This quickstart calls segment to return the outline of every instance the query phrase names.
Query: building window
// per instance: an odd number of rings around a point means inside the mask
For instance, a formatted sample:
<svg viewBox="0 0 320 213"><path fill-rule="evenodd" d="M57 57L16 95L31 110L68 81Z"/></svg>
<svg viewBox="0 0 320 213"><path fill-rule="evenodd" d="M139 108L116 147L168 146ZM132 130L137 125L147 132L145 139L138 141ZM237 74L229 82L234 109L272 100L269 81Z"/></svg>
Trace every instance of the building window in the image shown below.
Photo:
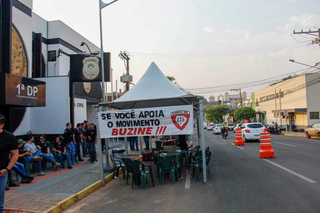
<svg viewBox="0 0 320 213"><path fill-rule="evenodd" d="M20 76L27 77L28 63L26 52L22 39L15 27L12 27L12 69L11 74Z"/></svg>
<svg viewBox="0 0 320 213"><path fill-rule="evenodd" d="M319 119L319 112L310 112L310 119Z"/></svg>

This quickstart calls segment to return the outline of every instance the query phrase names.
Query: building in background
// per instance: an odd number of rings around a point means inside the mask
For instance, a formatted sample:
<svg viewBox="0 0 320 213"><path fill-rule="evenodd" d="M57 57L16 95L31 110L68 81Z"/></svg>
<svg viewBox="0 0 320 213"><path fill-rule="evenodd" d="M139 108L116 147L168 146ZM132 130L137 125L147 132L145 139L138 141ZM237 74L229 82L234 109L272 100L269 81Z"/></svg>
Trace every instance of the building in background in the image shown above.
<svg viewBox="0 0 320 213"><path fill-rule="evenodd" d="M257 112L257 120L265 124L271 125L272 121L277 122L279 126L281 126L289 131L302 131L310 125L320 121L319 113L320 111L320 100L319 96L320 86L320 72L314 73L303 74L288 80L276 84L255 92L252 96L256 101L252 100L253 106Z"/></svg>
<svg viewBox="0 0 320 213"><path fill-rule="evenodd" d="M214 103L215 101L215 97L211 95L209 98L209 102L211 103Z"/></svg>
<svg viewBox="0 0 320 213"><path fill-rule="evenodd" d="M70 59L69 55L74 54L88 54L88 50L86 46L81 46L82 41L88 45L92 52L101 51L98 47L61 21L47 21L36 14L32 12L33 0L12 0L12 7L7 6L9 1L5 0L0 0L1 4L1 30L5 27L12 23L12 34L8 33L8 30L2 31L1 44L1 73L7 73L14 76L20 76L29 79L39 80L46 83L45 106L41 107L27 107L15 105L4 104L0 105L0 114L4 114L8 119L6 127L16 135L24 135L30 131L36 134L62 134L66 123L70 121L70 112L69 81ZM84 119L95 123L93 105L102 100L102 95L101 84L97 82L90 83L74 83L74 123L82 122ZM12 63L2 59L8 53L5 44L10 44L10 51L12 54ZM11 65L11 70L7 70L7 66Z"/></svg>

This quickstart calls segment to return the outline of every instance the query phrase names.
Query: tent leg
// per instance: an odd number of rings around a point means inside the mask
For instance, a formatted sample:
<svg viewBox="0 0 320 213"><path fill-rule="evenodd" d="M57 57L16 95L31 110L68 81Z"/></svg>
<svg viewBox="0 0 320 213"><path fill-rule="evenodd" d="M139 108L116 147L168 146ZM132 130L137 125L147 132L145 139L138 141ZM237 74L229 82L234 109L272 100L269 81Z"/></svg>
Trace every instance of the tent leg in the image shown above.
<svg viewBox="0 0 320 213"><path fill-rule="evenodd" d="M97 143L98 155L100 159L99 161L99 165L101 178L101 182L102 186L105 186L104 172L103 163L103 159L102 146L101 142L100 133L99 123L98 121L96 126L97 128L97 139L98 139Z"/></svg>
<svg viewBox="0 0 320 213"><path fill-rule="evenodd" d="M140 149L141 155L143 153L142 144L143 139L141 135L139 138L140 145Z"/></svg>
<svg viewBox="0 0 320 213"><path fill-rule="evenodd" d="M203 182L206 183L207 181L207 175L206 164L205 147L204 131L203 122L203 99L200 99L199 103L199 125L200 141L202 149L202 153L203 171Z"/></svg>
<svg viewBox="0 0 320 213"><path fill-rule="evenodd" d="M109 150L109 139L107 139L109 138L105 139L106 149L106 168L105 166L104 171L109 173L114 169L110 167L110 163Z"/></svg>
<svg viewBox="0 0 320 213"><path fill-rule="evenodd" d="M128 141L126 136L124 139L125 139L125 144L126 158L130 157L129 156L128 145Z"/></svg>

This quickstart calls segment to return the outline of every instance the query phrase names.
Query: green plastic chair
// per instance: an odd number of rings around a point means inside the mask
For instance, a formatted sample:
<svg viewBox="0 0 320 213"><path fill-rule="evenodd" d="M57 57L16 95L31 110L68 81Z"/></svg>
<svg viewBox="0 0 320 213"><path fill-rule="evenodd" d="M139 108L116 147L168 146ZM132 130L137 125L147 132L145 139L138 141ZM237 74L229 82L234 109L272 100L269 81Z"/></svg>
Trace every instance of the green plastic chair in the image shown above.
<svg viewBox="0 0 320 213"><path fill-rule="evenodd" d="M196 181L199 181L199 175L200 169L203 169L203 163L202 158L197 158L195 164L194 163L193 173L193 177L194 179L194 174L196 171ZM210 174L209 163L212 155L212 151L208 151L207 153L206 151L206 170L208 177L209 180L210 178Z"/></svg>
<svg viewBox="0 0 320 213"><path fill-rule="evenodd" d="M133 173L133 169L132 165L134 161L130 158L123 158L122 161L125 165L127 174L126 177L127 184L128 184L129 174L132 173ZM123 172L125 172L124 170Z"/></svg>
<svg viewBox="0 0 320 213"><path fill-rule="evenodd" d="M175 176L176 171L175 164L174 160L170 157L159 157L158 162L158 170L159 180L159 184L161 184L162 180L162 174L164 174L164 179L166 175L167 174L171 174L172 179L172 183L175 184Z"/></svg>
<svg viewBox="0 0 320 213"><path fill-rule="evenodd" d="M115 154L110 154L110 158L112 162L113 166L113 178L116 178L114 177L119 175L119 169L122 168L123 177L124 179L126 178L125 173L126 166L125 165L121 160L121 159L116 158L114 155Z"/></svg>
<svg viewBox="0 0 320 213"><path fill-rule="evenodd" d="M150 175L152 181L153 187L155 187L154 183L153 172L152 174L152 169L151 165L146 165L141 162L137 160L135 160L132 164L133 173L132 182L132 190L135 181L137 185L137 182L141 179L143 189L146 189L147 177L147 175ZM144 168L148 167L149 169L148 171Z"/></svg>

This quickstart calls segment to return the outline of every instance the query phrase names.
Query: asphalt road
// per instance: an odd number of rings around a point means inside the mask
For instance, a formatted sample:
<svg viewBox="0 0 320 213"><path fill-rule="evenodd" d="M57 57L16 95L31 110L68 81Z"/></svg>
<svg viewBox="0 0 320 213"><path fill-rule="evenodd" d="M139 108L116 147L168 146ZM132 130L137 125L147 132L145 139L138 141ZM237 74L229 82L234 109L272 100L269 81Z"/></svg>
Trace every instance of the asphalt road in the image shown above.
<svg viewBox="0 0 320 213"><path fill-rule="evenodd" d="M224 141L219 135L215 136L210 132L205 132L206 144L212 148L213 154L210 164L211 179L206 184L199 182L184 173L183 178L173 186L169 179L160 186L156 179L156 187L152 187L149 180L146 191L137 186L132 190L130 185L126 185L122 177L115 180L70 208L65 212L184 212L243 212L247 213L268 212L320 212L320 154L320 140L312 140L283 136L272 136L272 143L275 154L275 159L259 159L259 142L251 142L242 147L233 146L234 134L230 133L228 138Z"/></svg>

